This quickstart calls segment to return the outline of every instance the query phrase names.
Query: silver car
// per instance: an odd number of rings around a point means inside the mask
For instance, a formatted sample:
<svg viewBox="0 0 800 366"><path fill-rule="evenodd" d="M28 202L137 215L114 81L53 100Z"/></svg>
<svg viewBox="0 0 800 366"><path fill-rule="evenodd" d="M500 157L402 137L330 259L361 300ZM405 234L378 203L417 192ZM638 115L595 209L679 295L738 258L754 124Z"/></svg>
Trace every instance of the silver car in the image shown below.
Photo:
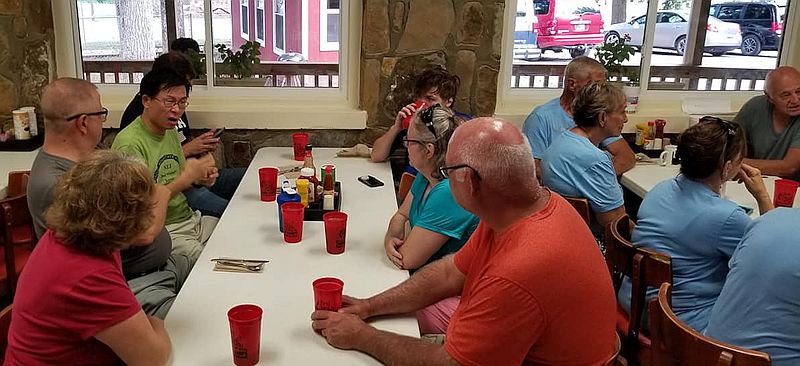
<svg viewBox="0 0 800 366"><path fill-rule="evenodd" d="M681 12L665 11L658 11L656 18L657 22L653 47L672 49L676 50L679 55L683 55L686 48L686 36L688 32L689 24L687 20L689 15ZM714 56L718 56L740 47L742 39L739 24L722 21L709 15L704 50ZM646 15L634 18L630 22L614 24L605 29L605 43L615 43L619 38L628 35L631 40L627 43L632 46L641 47L643 43Z"/></svg>

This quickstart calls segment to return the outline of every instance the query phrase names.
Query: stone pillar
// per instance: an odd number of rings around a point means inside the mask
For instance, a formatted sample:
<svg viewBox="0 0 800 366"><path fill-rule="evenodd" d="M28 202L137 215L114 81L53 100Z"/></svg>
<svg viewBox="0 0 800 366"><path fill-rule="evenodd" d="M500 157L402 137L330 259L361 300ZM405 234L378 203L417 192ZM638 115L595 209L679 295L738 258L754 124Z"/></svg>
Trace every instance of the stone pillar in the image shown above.
<svg viewBox="0 0 800 366"><path fill-rule="evenodd" d="M458 111L476 116L489 116L493 114L496 104L496 91L500 60L504 12L504 1L496 0L363 0L363 16L360 94L361 108L368 112L367 130L363 139L370 143L391 125L398 110L414 98L415 75L432 65L439 65L462 78L454 106Z"/></svg>
<svg viewBox="0 0 800 366"><path fill-rule="evenodd" d="M41 90L54 76L55 64L52 8L50 0L2 0L0 4L0 130L5 131L13 125L11 117L12 110L24 106L36 106L40 127L42 122L39 106Z"/></svg>

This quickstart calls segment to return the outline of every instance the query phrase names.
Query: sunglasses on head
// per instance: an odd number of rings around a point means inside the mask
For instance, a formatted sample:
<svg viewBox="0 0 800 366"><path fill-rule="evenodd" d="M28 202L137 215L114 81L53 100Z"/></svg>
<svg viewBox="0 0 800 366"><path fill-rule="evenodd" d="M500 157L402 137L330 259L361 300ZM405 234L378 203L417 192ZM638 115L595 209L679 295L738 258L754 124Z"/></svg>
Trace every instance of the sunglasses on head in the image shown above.
<svg viewBox="0 0 800 366"><path fill-rule="evenodd" d="M700 119L699 123L714 123L721 127L726 133L724 142L722 152L720 156L720 166L724 165L728 147L730 144L732 138L736 135L739 125L736 123L712 116L705 116Z"/></svg>
<svg viewBox="0 0 800 366"><path fill-rule="evenodd" d="M715 123L722 127L722 128L726 130L727 135L732 136L736 135L736 133L739 127L736 123L722 119L718 117L712 116L705 116L700 119L700 122L705 123Z"/></svg>
<svg viewBox="0 0 800 366"><path fill-rule="evenodd" d="M441 107L439 104L434 104L428 108L421 111L420 114L420 119L434 136L434 139L439 139L435 129L433 119L433 114L435 109Z"/></svg>

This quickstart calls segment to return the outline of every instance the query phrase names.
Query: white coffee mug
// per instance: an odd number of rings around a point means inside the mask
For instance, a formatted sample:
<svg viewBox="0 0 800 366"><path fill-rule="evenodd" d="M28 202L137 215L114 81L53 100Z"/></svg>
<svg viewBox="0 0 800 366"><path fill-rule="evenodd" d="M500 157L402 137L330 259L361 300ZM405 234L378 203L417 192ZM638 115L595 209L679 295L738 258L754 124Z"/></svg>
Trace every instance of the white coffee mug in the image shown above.
<svg viewBox="0 0 800 366"><path fill-rule="evenodd" d="M673 165L672 163L676 153L677 149L677 145L665 145L664 149L659 158L659 164L662 166L669 165Z"/></svg>

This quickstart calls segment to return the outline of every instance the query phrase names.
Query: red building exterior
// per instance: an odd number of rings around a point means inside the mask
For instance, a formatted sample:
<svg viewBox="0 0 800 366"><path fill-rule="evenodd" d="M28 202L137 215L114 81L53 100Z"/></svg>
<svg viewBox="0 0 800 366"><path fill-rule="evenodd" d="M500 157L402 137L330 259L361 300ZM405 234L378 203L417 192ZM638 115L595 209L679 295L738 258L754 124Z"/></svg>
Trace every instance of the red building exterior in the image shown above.
<svg viewBox="0 0 800 366"><path fill-rule="evenodd" d="M339 36L339 0L231 0L232 40L234 51L247 41L256 41L261 43L261 60L266 61L277 61L279 56L286 53L302 54L308 62L338 62Z"/></svg>

